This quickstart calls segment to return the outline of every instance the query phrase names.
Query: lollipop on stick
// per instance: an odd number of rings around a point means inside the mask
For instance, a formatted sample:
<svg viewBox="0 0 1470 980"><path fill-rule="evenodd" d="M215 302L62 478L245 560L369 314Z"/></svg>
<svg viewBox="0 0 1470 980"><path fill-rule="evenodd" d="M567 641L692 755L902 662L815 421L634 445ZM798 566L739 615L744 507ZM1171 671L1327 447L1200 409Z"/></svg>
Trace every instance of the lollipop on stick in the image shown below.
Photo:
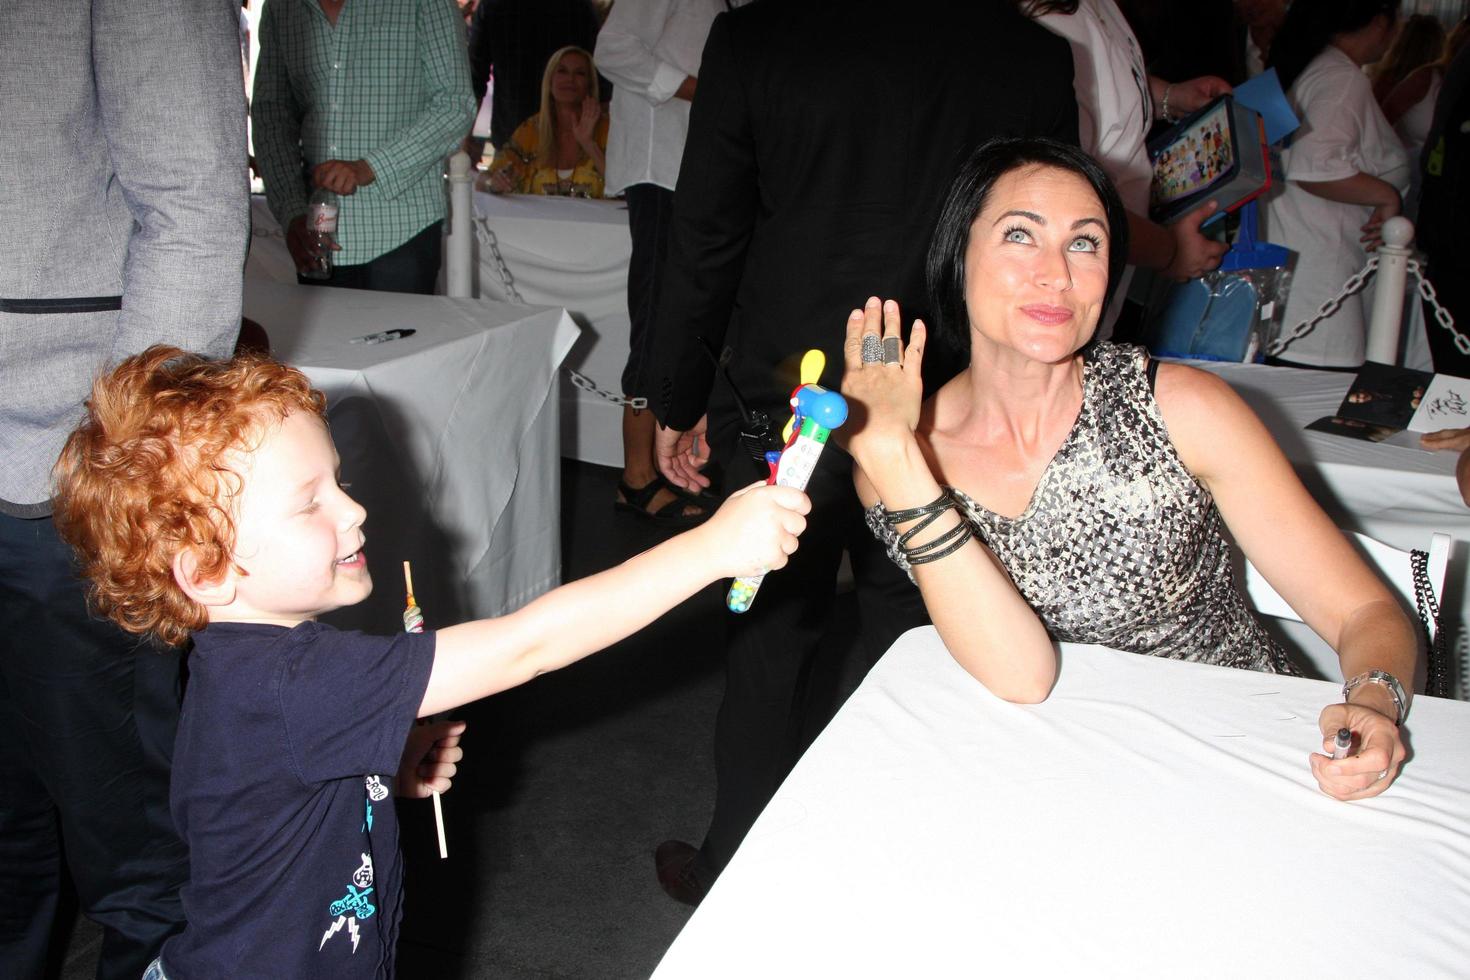
<svg viewBox="0 0 1470 980"><path fill-rule="evenodd" d="M424 632L422 611L415 599L411 575L410 561L403 561L406 589L406 606L403 617L405 631L409 633L420 633ZM437 790L431 790L436 826L439 850L441 859L447 859L447 844L443 819L441 795Z"/></svg>

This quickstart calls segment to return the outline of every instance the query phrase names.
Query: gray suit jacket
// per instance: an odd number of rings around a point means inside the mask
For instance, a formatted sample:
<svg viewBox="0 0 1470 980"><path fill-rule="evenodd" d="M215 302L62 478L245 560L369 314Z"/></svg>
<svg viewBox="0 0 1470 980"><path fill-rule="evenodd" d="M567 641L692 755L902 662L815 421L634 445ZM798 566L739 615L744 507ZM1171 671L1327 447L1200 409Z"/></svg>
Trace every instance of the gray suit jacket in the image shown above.
<svg viewBox="0 0 1470 980"><path fill-rule="evenodd" d="M243 85L237 0L3 0L0 4L0 512L26 517L49 513L50 470L68 433L75 426L94 377L106 366L158 342L215 355L229 353L238 332L249 214Z"/></svg>

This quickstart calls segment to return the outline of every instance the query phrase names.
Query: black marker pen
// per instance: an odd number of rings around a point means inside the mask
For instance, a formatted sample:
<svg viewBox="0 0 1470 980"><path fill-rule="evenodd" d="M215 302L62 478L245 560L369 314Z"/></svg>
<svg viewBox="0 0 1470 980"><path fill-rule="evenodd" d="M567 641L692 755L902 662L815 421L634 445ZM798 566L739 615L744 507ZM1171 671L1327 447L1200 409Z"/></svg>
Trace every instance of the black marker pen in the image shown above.
<svg viewBox="0 0 1470 980"><path fill-rule="evenodd" d="M416 333L414 328L402 328L385 331L351 339L350 343L376 344L408 337Z"/></svg>

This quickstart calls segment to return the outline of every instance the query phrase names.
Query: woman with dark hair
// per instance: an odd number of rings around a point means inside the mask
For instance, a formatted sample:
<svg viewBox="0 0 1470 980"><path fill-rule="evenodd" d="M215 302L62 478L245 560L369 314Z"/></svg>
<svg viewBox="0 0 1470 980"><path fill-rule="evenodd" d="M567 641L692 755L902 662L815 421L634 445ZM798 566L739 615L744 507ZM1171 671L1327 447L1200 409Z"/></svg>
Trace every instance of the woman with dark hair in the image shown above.
<svg viewBox="0 0 1470 980"><path fill-rule="evenodd" d="M1392 39L1399 5L1395 0L1295 0L1272 46L1270 61L1302 123L1282 157L1282 179L1266 200L1267 234L1270 240L1299 253L1284 318L1288 328L1310 317L1329 299L1339 294L1347 279L1364 266L1368 252L1377 247L1382 222L1402 212L1401 194L1409 185L1410 162L1399 139L1381 111L1362 67L1382 59ZM1316 366L1357 367L1364 361L1366 325L1362 295L1347 297L1338 310L1285 350L1283 361Z"/></svg>
<svg viewBox="0 0 1470 980"><path fill-rule="evenodd" d="M930 249L928 275L936 338L969 358L967 368L923 402L920 372L927 332L917 320L904 350L897 304L872 299L848 318L843 387L853 415L842 431L857 466L855 480L873 531L916 582L937 630L958 663L999 696L1023 703L1045 699L1059 669L1052 640L1095 643L1142 654L1291 674L1299 671L1253 618L1236 586L1225 528L1267 578L1320 635L1333 640L1350 683L1345 702L1326 706L1319 719L1324 738L1346 726L1361 736L1362 751L1346 761L1313 754L1310 765L1323 791L1345 800L1377 795L1392 781L1405 752L1396 727L1407 705L1398 677L1413 679L1417 657L1415 634L1399 606L1310 497L1260 422L1222 380L1188 366L1151 362L1143 348L1091 341L1124 259L1128 224L1119 196L1097 164L1076 149L1044 140L988 142L969 159L951 187Z"/></svg>

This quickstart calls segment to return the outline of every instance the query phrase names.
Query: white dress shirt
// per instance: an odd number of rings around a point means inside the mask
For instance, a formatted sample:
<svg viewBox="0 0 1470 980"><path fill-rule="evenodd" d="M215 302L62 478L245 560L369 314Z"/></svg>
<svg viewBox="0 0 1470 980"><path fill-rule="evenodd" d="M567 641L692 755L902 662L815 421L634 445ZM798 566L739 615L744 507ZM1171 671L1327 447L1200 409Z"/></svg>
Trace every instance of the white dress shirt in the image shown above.
<svg viewBox="0 0 1470 980"><path fill-rule="evenodd" d="M673 191L676 185L688 126L690 102L673 97L686 76L698 76L705 41L714 18L728 8L725 0L617 0L599 34L594 53L597 69L614 83L607 149L606 195L615 194L636 183L651 183Z"/></svg>

